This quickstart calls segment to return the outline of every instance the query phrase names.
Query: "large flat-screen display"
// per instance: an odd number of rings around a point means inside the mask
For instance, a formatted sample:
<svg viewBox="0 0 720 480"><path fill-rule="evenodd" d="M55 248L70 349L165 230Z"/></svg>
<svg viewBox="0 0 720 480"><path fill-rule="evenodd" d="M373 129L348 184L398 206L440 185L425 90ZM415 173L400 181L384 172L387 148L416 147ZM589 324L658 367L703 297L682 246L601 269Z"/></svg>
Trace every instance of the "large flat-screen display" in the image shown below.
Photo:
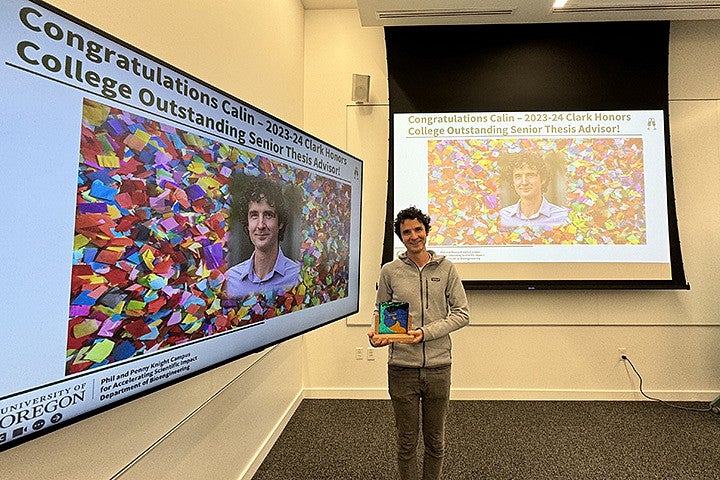
<svg viewBox="0 0 720 480"><path fill-rule="evenodd" d="M0 363L4 366L0 388L0 448L5 448L83 416L298 335L358 311L362 161L270 115L39 1L7 0L0 7L2 66L0 96L3 220L2 250Z"/></svg>
<svg viewBox="0 0 720 480"><path fill-rule="evenodd" d="M432 220L427 247L453 260L468 288L530 289L545 288L687 288L682 267L672 188L667 83L668 23L639 23L601 24L386 28L390 80L391 146L389 220L396 211L412 204L427 212ZM389 231L386 236L385 261L405 249L400 240Z"/></svg>

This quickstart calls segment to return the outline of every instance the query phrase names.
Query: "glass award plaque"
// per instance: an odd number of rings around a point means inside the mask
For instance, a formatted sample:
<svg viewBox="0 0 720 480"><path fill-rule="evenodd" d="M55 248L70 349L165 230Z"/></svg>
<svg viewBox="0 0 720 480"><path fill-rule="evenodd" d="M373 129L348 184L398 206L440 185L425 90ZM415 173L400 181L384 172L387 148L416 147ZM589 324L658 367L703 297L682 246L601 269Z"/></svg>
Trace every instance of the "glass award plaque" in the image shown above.
<svg viewBox="0 0 720 480"><path fill-rule="evenodd" d="M405 302L384 302L379 304L379 311L375 314L374 333L380 338L384 338L393 341L404 341L413 340L414 336L407 333L412 327L412 318L409 312L409 304Z"/></svg>

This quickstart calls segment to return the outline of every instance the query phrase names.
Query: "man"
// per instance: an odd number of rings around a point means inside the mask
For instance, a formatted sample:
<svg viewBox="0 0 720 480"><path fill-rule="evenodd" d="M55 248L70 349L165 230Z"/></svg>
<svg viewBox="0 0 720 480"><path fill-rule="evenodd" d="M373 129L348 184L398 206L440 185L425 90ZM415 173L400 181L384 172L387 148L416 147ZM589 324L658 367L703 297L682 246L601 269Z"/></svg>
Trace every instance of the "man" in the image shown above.
<svg viewBox="0 0 720 480"><path fill-rule="evenodd" d="M430 218L417 208L411 207L399 212L394 222L395 231L407 250L381 268L376 299L376 314L381 302L408 302L413 328L407 332L414 338L402 343L378 337L373 331L367 332L371 343L374 347L388 346L388 385L393 407L397 432L397 459L401 479L418 479L417 451L420 416L424 442L423 479L440 479L445 450L444 431L449 402L451 371L451 342L449 333L470 323L466 295L456 268L449 260L426 249L426 237L430 227Z"/></svg>
<svg viewBox="0 0 720 480"><path fill-rule="evenodd" d="M525 225L546 226L550 227L562 225L568 223L568 209L552 204L545 198L544 194L547 190L550 177L550 172L548 161L536 153L522 153L513 156L503 164L501 176L507 181L511 181L519 198L518 202L500 210L500 225L505 228L512 228Z"/></svg>
<svg viewBox="0 0 720 480"><path fill-rule="evenodd" d="M242 212L240 221L254 247L254 251L249 259L229 269L226 273L225 296L230 299L244 297L254 294L282 289L288 290L299 282L300 264L286 257L280 247L288 220L288 213L280 185L268 180L250 177L240 196L238 211Z"/></svg>

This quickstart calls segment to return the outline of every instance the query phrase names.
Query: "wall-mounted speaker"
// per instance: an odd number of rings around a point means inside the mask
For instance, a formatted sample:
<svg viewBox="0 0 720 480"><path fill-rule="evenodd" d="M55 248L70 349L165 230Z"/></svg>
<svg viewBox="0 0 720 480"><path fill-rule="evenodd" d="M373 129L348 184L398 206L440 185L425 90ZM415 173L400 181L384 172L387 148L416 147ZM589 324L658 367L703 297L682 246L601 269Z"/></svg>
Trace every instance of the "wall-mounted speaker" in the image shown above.
<svg viewBox="0 0 720 480"><path fill-rule="evenodd" d="M369 100L370 75L354 74L352 76L352 86L351 101L358 103L367 103Z"/></svg>

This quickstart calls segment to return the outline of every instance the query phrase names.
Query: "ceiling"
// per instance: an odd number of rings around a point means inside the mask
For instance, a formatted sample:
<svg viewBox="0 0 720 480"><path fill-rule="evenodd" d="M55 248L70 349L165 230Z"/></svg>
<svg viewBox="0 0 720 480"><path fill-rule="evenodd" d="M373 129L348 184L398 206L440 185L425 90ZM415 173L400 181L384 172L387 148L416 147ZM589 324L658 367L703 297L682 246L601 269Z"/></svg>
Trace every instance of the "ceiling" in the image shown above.
<svg viewBox="0 0 720 480"><path fill-rule="evenodd" d="M720 1L682 0L569 0L563 9L552 9L553 0L302 0L306 9L359 9L362 26L439 25L456 24L581 22L598 21L667 20L707 20L720 19Z"/></svg>

